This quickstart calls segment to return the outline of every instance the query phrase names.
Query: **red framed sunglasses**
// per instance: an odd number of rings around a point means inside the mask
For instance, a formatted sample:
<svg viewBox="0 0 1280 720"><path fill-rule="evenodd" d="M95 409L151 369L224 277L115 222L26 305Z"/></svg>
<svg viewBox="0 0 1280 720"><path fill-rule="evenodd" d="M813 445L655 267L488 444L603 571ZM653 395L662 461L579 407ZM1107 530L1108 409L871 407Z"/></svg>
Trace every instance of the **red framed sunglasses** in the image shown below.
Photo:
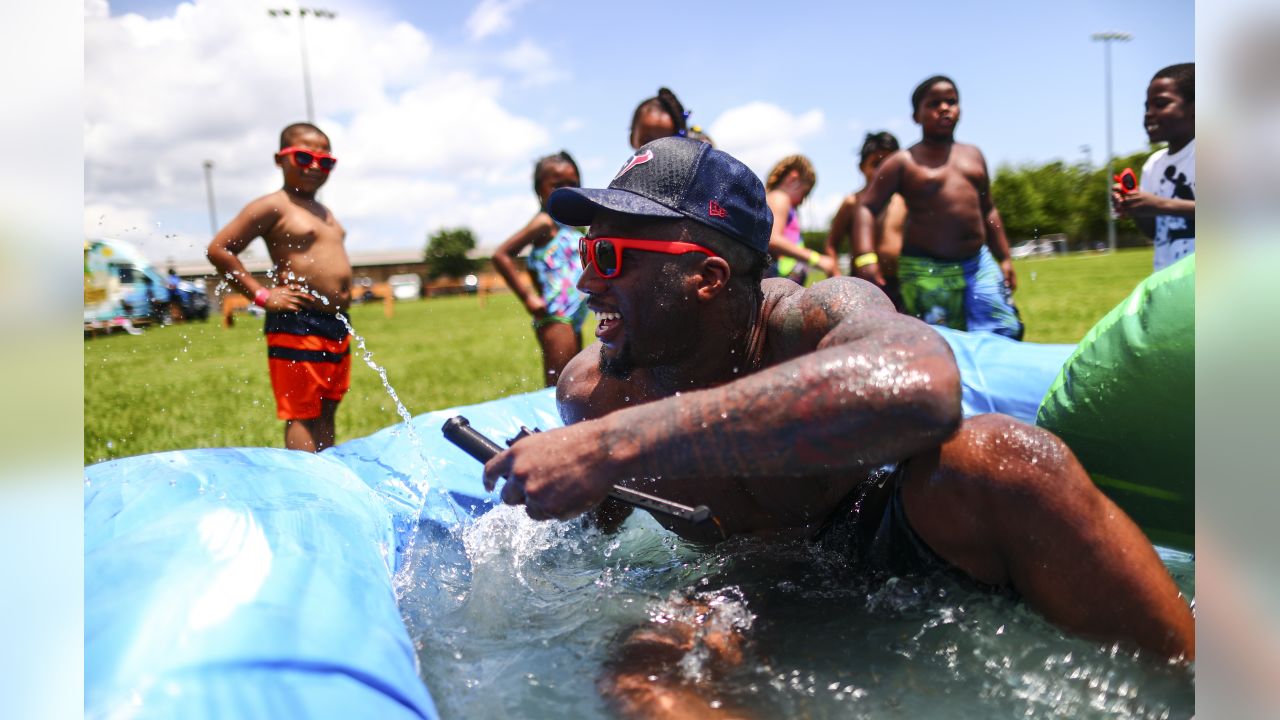
<svg viewBox="0 0 1280 720"><path fill-rule="evenodd" d="M579 252L584 269L589 263L602 278L611 279L620 276L623 250L631 249L675 255L697 252L712 257L719 257L716 253L705 247L691 243L679 241L655 240L606 237L588 238L584 237L579 239Z"/></svg>
<svg viewBox="0 0 1280 720"><path fill-rule="evenodd" d="M327 153L293 146L279 150L277 155L292 155L292 160L297 168L306 169L316 163L323 172L330 172L336 165L338 159Z"/></svg>

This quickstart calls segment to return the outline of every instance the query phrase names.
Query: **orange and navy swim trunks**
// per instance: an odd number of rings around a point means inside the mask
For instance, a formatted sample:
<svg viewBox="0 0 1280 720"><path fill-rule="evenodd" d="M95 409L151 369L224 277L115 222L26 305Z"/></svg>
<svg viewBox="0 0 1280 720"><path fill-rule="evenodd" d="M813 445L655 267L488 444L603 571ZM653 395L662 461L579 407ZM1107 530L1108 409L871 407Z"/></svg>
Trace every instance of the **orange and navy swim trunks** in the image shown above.
<svg viewBox="0 0 1280 720"><path fill-rule="evenodd" d="M332 314L301 311L297 312L267 312L264 328L267 341L270 375L277 406L278 419L285 420L315 419L321 415L321 400L341 401L350 387L350 334L342 321Z"/></svg>

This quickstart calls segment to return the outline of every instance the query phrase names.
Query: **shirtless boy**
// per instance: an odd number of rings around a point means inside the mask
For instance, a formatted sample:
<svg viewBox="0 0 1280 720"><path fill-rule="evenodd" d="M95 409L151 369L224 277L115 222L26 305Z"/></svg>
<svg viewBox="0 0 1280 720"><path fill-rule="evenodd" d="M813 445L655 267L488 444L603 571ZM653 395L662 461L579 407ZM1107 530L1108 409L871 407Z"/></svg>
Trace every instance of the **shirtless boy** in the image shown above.
<svg viewBox="0 0 1280 720"><path fill-rule="evenodd" d="M922 141L886 159L869 187L861 193L853 227L854 274L883 288L886 284L874 251L875 219L895 192L905 199L907 210L898 274L903 311L933 324L969 331L988 331L1021 340L1024 328L1010 297L1017 284L1001 219L990 195L990 182L985 159L977 147L955 142L954 132L960 117L958 91L951 79L937 75L922 82L912 94L913 118L922 128Z"/></svg>
<svg viewBox="0 0 1280 720"><path fill-rule="evenodd" d="M686 504L706 503L716 512L720 530L654 517L683 537L710 542L737 535L821 542L831 527L853 536L852 559L899 573L952 568L986 585L1011 588L1046 618L1069 630L1109 641L1126 640L1165 656L1195 655L1191 612L1143 532L1095 486L1064 444L1048 432L996 414L960 419L960 381L954 358L944 340L918 320L896 313L882 292L856 278L833 278L805 288L783 279L762 280L772 223L761 181L741 162L698 141L668 137L644 145L606 189L563 188L551 194L546 210L561 223L591 226L581 245L584 269L579 285L599 320L595 342L569 363L556 389L565 427L527 436L485 464L486 486L506 477L502 501L522 505L533 519L567 518L595 510L608 527L628 512L605 496L615 482ZM640 631L601 685L625 714L651 717L691 706L676 665L686 634L671 626Z"/></svg>
<svg viewBox="0 0 1280 720"><path fill-rule="evenodd" d="M832 218L824 252L835 262L847 239L851 250L854 215L860 201L860 196L871 183L882 163L900 149L897 139L887 131L866 134L860 153L859 169L864 178L863 190L846 196ZM898 308L902 307L897 287L897 265L902 245L902 236L906 215L906 206L901 196L895 193L877 217L874 230L874 259L885 282L881 287ZM857 253L851 257L851 266L856 268ZM863 256L863 264L869 263L873 258Z"/></svg>
<svg viewBox="0 0 1280 720"><path fill-rule="evenodd" d="M349 331L336 314L348 310L353 272L344 245L345 231L331 211L314 198L337 162L330 152L330 140L319 128L307 123L296 123L283 129L274 162L282 169L283 188L251 202L212 239L206 254L221 276L267 312L265 324L270 372L279 418L285 421L285 446L290 449L318 452L332 445L335 439L335 416L338 404L348 389L350 372ZM261 285L245 268L237 256L257 237L263 238L273 263L274 287Z"/></svg>

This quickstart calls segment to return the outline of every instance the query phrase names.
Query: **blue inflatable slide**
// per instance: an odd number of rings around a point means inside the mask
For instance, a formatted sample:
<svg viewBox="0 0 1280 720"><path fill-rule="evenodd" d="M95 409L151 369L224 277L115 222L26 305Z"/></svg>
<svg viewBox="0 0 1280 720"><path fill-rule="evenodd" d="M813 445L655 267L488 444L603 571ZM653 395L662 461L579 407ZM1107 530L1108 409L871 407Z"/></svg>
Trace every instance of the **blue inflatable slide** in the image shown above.
<svg viewBox="0 0 1280 720"><path fill-rule="evenodd" d="M432 412L315 455L268 448L234 448L176 451L127 458L86 467L84 531L85 714L91 718L352 718L436 718L436 708L417 671L416 653L397 606L395 576L421 523L454 525L491 507L497 496L483 492L478 464L442 438L440 429L447 418L464 413L476 429L493 438L510 438L524 425L545 429L561 425L551 390L545 390L477 405ZM1073 347L1016 343L997 336L944 331L962 371L965 413L1003 412L1033 423L1039 403Z"/></svg>

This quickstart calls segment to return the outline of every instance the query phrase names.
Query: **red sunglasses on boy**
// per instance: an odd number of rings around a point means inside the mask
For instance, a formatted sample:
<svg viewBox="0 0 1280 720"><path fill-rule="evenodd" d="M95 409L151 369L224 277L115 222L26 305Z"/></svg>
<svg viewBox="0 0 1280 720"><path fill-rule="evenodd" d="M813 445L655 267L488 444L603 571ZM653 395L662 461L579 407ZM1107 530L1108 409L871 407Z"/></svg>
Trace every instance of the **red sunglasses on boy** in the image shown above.
<svg viewBox="0 0 1280 720"><path fill-rule="evenodd" d="M301 169L306 169L318 164L319 169L325 172L329 172L336 166L337 160L332 154L295 146L291 146L280 150L277 154L282 156L291 154L294 165Z"/></svg>

